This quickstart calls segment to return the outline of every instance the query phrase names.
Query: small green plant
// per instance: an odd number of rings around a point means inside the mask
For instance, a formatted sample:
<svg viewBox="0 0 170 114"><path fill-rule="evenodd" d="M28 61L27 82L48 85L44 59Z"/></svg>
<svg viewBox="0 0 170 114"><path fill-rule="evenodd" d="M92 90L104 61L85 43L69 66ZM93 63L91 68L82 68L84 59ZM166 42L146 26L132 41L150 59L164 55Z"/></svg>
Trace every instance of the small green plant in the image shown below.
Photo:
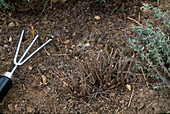
<svg viewBox="0 0 170 114"><path fill-rule="evenodd" d="M7 8L8 10L9 6L9 3L7 3L3 0L1 0L0 3L0 8L3 7Z"/></svg>
<svg viewBox="0 0 170 114"><path fill-rule="evenodd" d="M106 0L95 0L98 2L102 3L106 3Z"/></svg>
<svg viewBox="0 0 170 114"><path fill-rule="evenodd" d="M19 6L20 4L20 2L24 2L24 4L29 5L31 8L31 4L34 2L43 3L44 5L43 10L42 8L41 14L44 12L46 7L50 0L41 0L43 1L34 0L30 1L32 0L27 0L17 1L14 3L7 2L9 3L5 2L5 0L0 0L0 8L3 7L6 9L13 10L15 10L16 7L14 6ZM11 1L12 1L13 0L11 0Z"/></svg>
<svg viewBox="0 0 170 114"><path fill-rule="evenodd" d="M50 0L46 0L42 11L41 14L43 13L49 1ZM44 0L43 1L44 3Z"/></svg>
<svg viewBox="0 0 170 114"><path fill-rule="evenodd" d="M137 39L133 39L129 38L128 42L129 42L131 48L140 55L141 59L146 62L146 67L145 69L149 72L155 72L150 75L158 79L162 79L164 83L166 83L168 87L170 87L168 83L168 78L170 78L170 72L169 74L170 68L170 59L169 54L170 56L170 49L169 51L170 45L169 46L170 38L170 19L169 15L165 12L163 12L159 9L155 8L153 8L153 15L155 19L158 23L158 25L157 27L153 27L153 25L149 23L149 19L144 26L138 26L132 27L132 30L136 33L137 33L139 37ZM147 4L145 7L149 7Z"/></svg>

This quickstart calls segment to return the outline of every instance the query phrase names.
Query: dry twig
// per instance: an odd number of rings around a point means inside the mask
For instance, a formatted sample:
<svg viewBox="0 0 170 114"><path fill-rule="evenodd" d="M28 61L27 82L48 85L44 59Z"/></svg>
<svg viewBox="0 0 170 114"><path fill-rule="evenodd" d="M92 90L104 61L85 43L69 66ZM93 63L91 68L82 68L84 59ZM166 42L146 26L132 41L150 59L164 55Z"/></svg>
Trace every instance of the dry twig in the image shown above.
<svg viewBox="0 0 170 114"><path fill-rule="evenodd" d="M142 67L140 66L142 73L146 82L146 85L149 86L148 82L147 81Z"/></svg>
<svg viewBox="0 0 170 114"><path fill-rule="evenodd" d="M155 102L155 100L153 101L148 105L147 104L146 109L150 106Z"/></svg>
<svg viewBox="0 0 170 114"><path fill-rule="evenodd" d="M143 25L139 23L139 22L132 18L128 17L127 18L137 23L138 25L143 26Z"/></svg>
<svg viewBox="0 0 170 114"><path fill-rule="evenodd" d="M33 26L31 26L32 33L33 37L25 41L24 42L24 43L30 41L34 39L35 33Z"/></svg>
<svg viewBox="0 0 170 114"><path fill-rule="evenodd" d="M132 99L134 92L134 88L136 87L133 87L133 89L129 102L128 106L129 108L132 100Z"/></svg>

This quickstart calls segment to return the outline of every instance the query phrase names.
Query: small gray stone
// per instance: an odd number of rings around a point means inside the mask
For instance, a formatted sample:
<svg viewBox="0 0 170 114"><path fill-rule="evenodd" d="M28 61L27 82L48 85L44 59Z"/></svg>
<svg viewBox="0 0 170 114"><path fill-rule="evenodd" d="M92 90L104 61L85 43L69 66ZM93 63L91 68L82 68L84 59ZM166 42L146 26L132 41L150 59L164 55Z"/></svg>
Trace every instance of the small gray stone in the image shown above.
<svg viewBox="0 0 170 114"><path fill-rule="evenodd" d="M4 49L5 48L9 46L6 44L3 45Z"/></svg>

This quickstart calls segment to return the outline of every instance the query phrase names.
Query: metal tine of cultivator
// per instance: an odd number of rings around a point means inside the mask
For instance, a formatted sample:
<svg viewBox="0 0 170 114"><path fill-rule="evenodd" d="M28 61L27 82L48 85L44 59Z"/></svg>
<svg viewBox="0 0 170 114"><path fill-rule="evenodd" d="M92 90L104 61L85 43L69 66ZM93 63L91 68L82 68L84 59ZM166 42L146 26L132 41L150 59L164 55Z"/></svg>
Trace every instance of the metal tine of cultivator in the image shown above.
<svg viewBox="0 0 170 114"><path fill-rule="evenodd" d="M20 48L20 47L22 40L24 32L24 30L22 30L22 31L19 42L17 48L14 59L14 62L15 66L11 72L12 75L13 73L16 69L18 65L22 65L23 64L29 59L36 53L41 49L47 44L51 41L53 40L51 39L50 39L43 44L32 53L26 58L24 60L24 58L27 54L28 52L31 48L37 39L39 35L36 35L36 36L28 47L25 51L21 57L18 61L17 63L17 59L18 55Z"/></svg>
<svg viewBox="0 0 170 114"><path fill-rule="evenodd" d="M19 54L19 52L22 39L23 38L24 30L22 30L21 36L19 41L17 49L15 55L14 60L14 64L17 65L21 65L25 62L21 62L24 58L30 49L37 39L38 37L38 35L36 36L28 47L25 51L17 63L18 52ZM27 56L26 60L28 58L29 59Z"/></svg>
<svg viewBox="0 0 170 114"><path fill-rule="evenodd" d="M37 39L38 37L38 35L36 35L36 36L28 47L25 51L21 57L18 61L17 63L17 59L20 48L24 32L24 31L23 29L19 40L19 41L16 51L14 59L14 63L15 65L11 72L6 72L1 76L0 77L0 102L1 102L11 88L12 86L12 76L18 65L22 65L23 64L29 59L36 53L41 49L47 44L51 41L53 40L51 39L50 39L43 44L32 53L27 57L25 59L25 55L26 56L28 52L31 48Z"/></svg>

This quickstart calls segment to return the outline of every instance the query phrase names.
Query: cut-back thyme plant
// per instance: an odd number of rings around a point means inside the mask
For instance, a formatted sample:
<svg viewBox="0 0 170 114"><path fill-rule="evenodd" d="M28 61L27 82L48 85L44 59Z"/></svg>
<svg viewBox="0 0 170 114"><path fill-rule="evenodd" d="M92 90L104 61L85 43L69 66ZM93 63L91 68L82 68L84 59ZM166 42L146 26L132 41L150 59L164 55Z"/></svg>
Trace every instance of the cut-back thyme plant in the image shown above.
<svg viewBox="0 0 170 114"><path fill-rule="evenodd" d="M170 49L169 51L170 45L169 46L170 30L170 19L169 15L165 12L162 12L160 9L154 8L150 11L153 13L155 21L157 22L157 27L155 27L151 24L149 23L149 19L144 26L133 26L132 29L135 33L137 33L139 37L137 39L133 39L129 38L128 42L129 42L131 48L140 55L140 56L147 64L146 63L147 68L145 69L149 72L152 71L152 72L151 76L154 77L161 79L162 79L163 83L165 83L170 89L169 80L168 80L170 77L170 59L169 54L170 56ZM146 7L151 8L147 5L144 6Z"/></svg>

